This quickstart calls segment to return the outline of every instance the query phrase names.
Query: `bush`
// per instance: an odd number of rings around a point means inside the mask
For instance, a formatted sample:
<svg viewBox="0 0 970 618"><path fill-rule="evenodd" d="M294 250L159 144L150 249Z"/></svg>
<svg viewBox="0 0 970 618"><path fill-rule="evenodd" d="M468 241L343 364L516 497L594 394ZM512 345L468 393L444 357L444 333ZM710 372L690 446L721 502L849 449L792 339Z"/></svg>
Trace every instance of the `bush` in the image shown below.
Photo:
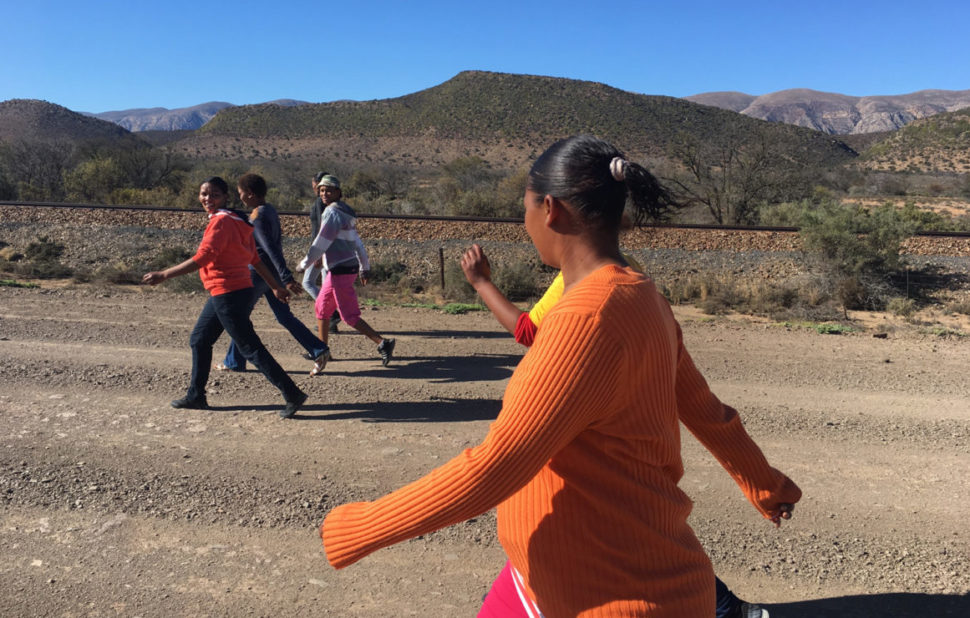
<svg viewBox="0 0 970 618"><path fill-rule="evenodd" d="M16 274L24 277L42 279L56 279L70 277L73 273L72 269L55 260L44 260L35 262L22 261L14 264L13 270Z"/></svg>
<svg viewBox="0 0 970 618"><path fill-rule="evenodd" d="M948 312L954 313L958 313L966 315L970 315L970 300L964 300L960 301L956 301L947 305L946 308Z"/></svg>
<svg viewBox="0 0 970 618"><path fill-rule="evenodd" d="M857 206L843 205L833 201L823 201L816 204L806 204L801 217L801 237L807 250L816 254L831 280L844 309L881 309L891 292L890 280L906 268L900 253L902 242L914 232L914 224L908 221L890 204L870 210Z"/></svg>
<svg viewBox="0 0 970 618"><path fill-rule="evenodd" d="M894 297L887 302L886 310L893 314L904 317L910 317L916 310L916 302L912 299L900 297Z"/></svg>
<svg viewBox="0 0 970 618"><path fill-rule="evenodd" d="M37 241L29 244L24 253L26 259L37 262L57 260L63 255L64 249L63 245L52 241L45 237L39 237Z"/></svg>
<svg viewBox="0 0 970 618"><path fill-rule="evenodd" d="M144 270L149 271L161 270L181 263L192 257L194 253L180 246L169 246L161 249L151 261L144 265Z"/></svg>
<svg viewBox="0 0 970 618"><path fill-rule="evenodd" d="M502 293L511 301L524 301L536 296L537 278L535 269L532 265L521 262L504 267L498 268L493 276L493 281Z"/></svg>
<svg viewBox="0 0 970 618"><path fill-rule="evenodd" d="M376 283L386 283L392 285L398 285L407 270L406 265L398 260L393 262L380 262L372 263L369 273L370 279Z"/></svg>
<svg viewBox="0 0 970 618"><path fill-rule="evenodd" d="M459 302L472 302L478 299L477 293L474 289L468 282L460 266L459 262L452 260L446 262L444 271L445 287L443 294L447 299Z"/></svg>

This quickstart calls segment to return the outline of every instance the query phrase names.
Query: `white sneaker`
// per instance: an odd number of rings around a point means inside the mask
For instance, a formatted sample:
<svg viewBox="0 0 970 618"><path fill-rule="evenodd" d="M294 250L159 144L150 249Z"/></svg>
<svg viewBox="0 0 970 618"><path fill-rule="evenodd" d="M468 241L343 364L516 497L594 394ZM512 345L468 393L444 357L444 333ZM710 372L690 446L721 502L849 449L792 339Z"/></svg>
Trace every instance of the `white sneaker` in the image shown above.
<svg viewBox="0 0 970 618"><path fill-rule="evenodd" d="M769 618L769 612L756 604L741 602L740 615L743 618Z"/></svg>

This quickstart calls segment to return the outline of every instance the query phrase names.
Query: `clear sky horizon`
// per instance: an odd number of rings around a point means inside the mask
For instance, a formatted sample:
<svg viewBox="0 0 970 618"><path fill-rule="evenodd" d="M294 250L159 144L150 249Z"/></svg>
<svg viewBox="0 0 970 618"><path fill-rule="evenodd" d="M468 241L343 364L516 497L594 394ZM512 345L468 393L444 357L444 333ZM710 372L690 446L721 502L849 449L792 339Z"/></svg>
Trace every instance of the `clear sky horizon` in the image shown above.
<svg viewBox="0 0 970 618"><path fill-rule="evenodd" d="M0 60L0 99L42 99L77 111L100 112L157 107L173 109L219 100L238 105L285 99L319 102L394 98L433 87L468 69L595 81L640 94L680 97L712 91L736 91L758 95L797 87L856 96L905 94L925 89L970 90L970 49L965 32L970 21L970 2L951 0L914 5L897 0L796 3L755 1L741 4L702 0L682 3L643 1L616 3L571 1L546 2L494 0L488 4L430 0L329 3L236 1L144 3L140 2L38 0L6 3L0 14L5 22L4 52Z"/></svg>

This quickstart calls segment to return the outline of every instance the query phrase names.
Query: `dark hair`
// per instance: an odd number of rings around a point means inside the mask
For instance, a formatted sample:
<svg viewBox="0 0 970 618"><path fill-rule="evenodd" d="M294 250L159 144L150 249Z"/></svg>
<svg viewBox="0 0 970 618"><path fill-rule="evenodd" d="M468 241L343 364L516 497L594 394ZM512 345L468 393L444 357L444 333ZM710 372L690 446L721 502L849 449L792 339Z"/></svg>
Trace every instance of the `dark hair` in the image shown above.
<svg viewBox="0 0 970 618"><path fill-rule="evenodd" d="M221 190L225 194L229 195L229 187L225 180L218 176L214 176L208 178L201 183L204 184L208 184L212 185Z"/></svg>
<svg viewBox="0 0 970 618"><path fill-rule="evenodd" d="M319 184L319 183L325 175L328 175L328 173L324 171L320 171L315 174L313 178L313 182L317 184Z"/></svg>
<svg viewBox="0 0 970 618"><path fill-rule="evenodd" d="M558 141L551 146L534 162L529 173L528 188L541 195L549 195L562 200L577 208L590 224L605 230L618 230L628 198L633 210L633 222L638 225L647 219L661 220L677 205L655 177L641 165L627 160L624 154L608 142L590 135L577 135ZM614 158L620 158L619 169L622 180L615 179L612 169Z"/></svg>
<svg viewBox="0 0 970 618"><path fill-rule="evenodd" d="M246 190L252 193L257 197L261 199L265 197L268 191L265 179L260 175L253 173L246 173L239 178L237 182L237 186Z"/></svg>

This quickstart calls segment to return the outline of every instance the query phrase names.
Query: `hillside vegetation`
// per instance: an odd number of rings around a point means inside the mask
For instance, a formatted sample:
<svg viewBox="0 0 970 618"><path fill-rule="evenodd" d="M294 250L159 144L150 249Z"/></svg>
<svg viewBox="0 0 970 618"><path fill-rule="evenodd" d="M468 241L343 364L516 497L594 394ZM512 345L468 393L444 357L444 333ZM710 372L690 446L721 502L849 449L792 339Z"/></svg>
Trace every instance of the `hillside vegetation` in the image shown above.
<svg viewBox="0 0 970 618"><path fill-rule="evenodd" d="M885 202L926 204L945 214L965 214L970 188L967 175L967 111L940 114L898 131L840 137L675 98L630 93L600 83L545 77L469 71L428 89L391 100L295 105L276 103L224 108L207 125L195 131L130 133L119 127L45 102L16 100L0 103L0 199L42 200L195 206L199 179L216 174L232 180L248 170L263 174L270 183L269 200L284 210L303 210L312 200L308 179L320 169L343 178L346 197L362 212L496 216L518 216L527 165L558 137L587 132L606 138L655 172L687 205L673 216L683 222L756 223L782 205L824 195L868 206Z"/></svg>
<svg viewBox="0 0 970 618"><path fill-rule="evenodd" d="M241 106L224 110L199 131L199 136L223 136L285 140L294 140L324 136L331 138L392 138L409 137L417 139L415 151L427 147L429 141L458 139L474 143L512 142L531 150L543 148L556 139L578 133L596 134L641 157L663 157L683 133L704 140L717 140L724 132L768 132L795 160L814 165L839 164L854 155L842 142L814 131L780 124L769 124L728 111L699 105L677 98L634 94L599 83L544 77L466 71L439 86L395 99L360 102L338 102L286 108L274 105Z"/></svg>
<svg viewBox="0 0 970 618"><path fill-rule="evenodd" d="M970 108L958 111L940 114L913 122L869 147L864 153L864 161L873 169L902 170L913 172L924 172L938 171L964 174L970 172Z"/></svg>

